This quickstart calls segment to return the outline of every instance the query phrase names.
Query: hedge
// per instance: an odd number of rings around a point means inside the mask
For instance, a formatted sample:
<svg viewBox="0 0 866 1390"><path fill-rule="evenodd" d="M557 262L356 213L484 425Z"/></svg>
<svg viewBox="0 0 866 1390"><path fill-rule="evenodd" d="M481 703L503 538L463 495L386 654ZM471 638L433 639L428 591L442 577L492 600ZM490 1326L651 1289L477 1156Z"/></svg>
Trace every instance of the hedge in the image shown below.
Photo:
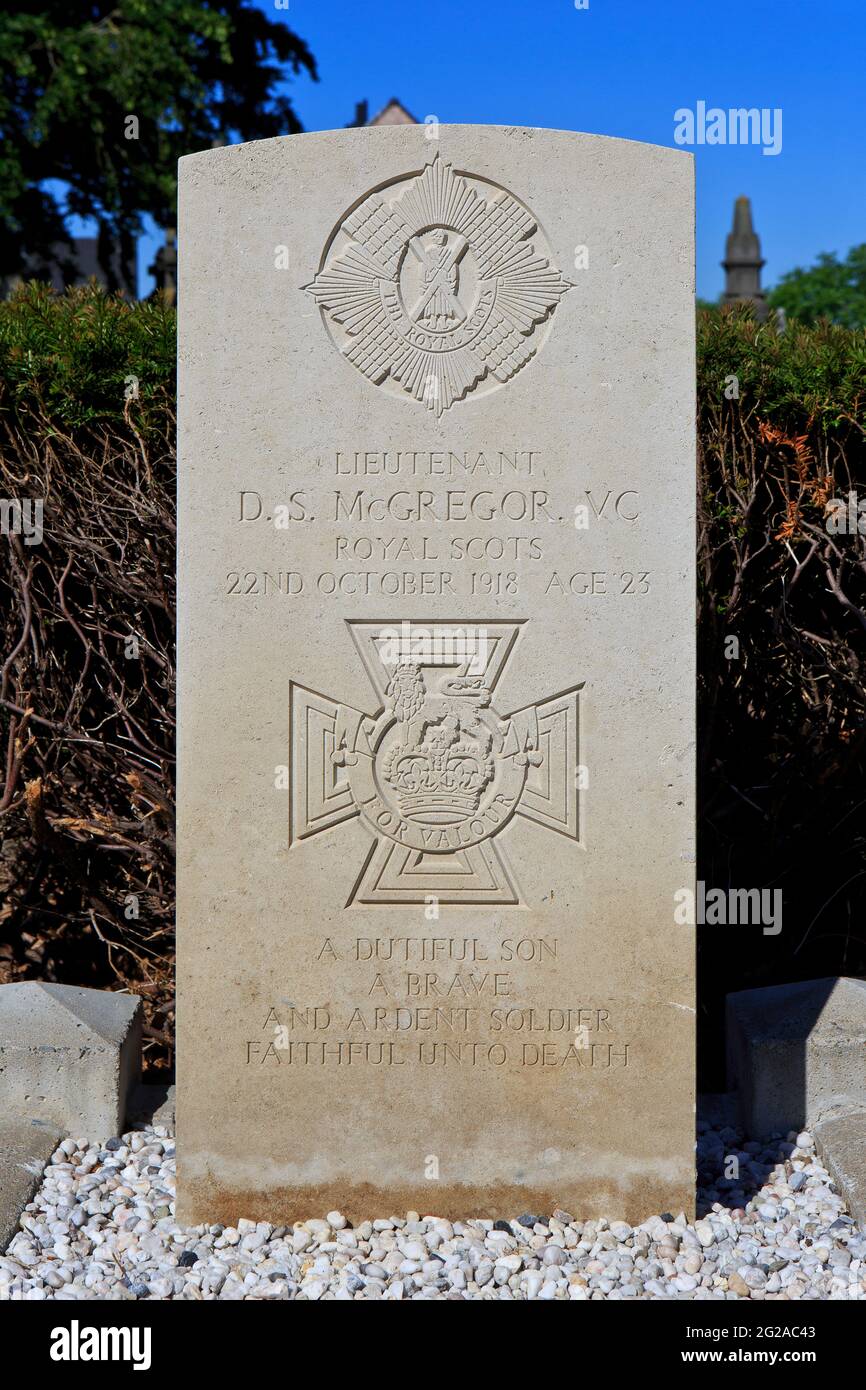
<svg viewBox="0 0 866 1390"><path fill-rule="evenodd" d="M0 678L0 760L6 772L0 802L0 980L36 978L135 990L146 1000L150 1062L163 1066L172 1058L174 877L174 313L160 302L131 304L93 288L58 295L29 285L0 307L0 496L45 499L44 540L29 548L20 536L2 537L2 674ZM758 927L698 927L704 1087L721 1086L721 1007L727 990L834 973L866 974L866 838L863 813L866 752L866 535L827 530L828 501L866 490L866 333L826 325L777 331L737 309L698 313L699 876L710 886L783 889L783 932L769 937Z"/></svg>

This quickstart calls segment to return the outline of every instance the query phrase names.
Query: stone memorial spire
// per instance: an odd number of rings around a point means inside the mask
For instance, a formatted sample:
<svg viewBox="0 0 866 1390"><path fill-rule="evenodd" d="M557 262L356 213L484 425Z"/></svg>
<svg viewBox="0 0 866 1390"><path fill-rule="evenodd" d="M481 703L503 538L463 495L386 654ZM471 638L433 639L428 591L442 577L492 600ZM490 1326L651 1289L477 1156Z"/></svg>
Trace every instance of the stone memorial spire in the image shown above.
<svg viewBox="0 0 866 1390"><path fill-rule="evenodd" d="M726 281L721 303L752 302L755 308L756 317L762 321L766 319L769 311L765 295L761 288L761 270L765 263L761 253L760 241L753 227L750 199L744 195L736 198L732 230L726 241L726 254L722 265L726 273Z"/></svg>

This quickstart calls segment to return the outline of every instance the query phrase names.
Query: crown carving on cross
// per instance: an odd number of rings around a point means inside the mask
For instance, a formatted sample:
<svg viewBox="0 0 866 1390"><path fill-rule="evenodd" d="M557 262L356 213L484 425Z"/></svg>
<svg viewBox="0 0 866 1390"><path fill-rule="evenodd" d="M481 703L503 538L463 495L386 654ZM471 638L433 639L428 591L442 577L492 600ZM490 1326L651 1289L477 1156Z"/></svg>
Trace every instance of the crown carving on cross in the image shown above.
<svg viewBox="0 0 866 1390"><path fill-rule="evenodd" d="M456 712L450 712L436 722L424 724L419 740L415 744L396 744L387 756L383 769L384 780L394 789L401 812L407 819L434 824L463 819L477 812L484 791L494 777L495 767L491 749L492 737L484 726L475 727L474 713L467 722Z"/></svg>

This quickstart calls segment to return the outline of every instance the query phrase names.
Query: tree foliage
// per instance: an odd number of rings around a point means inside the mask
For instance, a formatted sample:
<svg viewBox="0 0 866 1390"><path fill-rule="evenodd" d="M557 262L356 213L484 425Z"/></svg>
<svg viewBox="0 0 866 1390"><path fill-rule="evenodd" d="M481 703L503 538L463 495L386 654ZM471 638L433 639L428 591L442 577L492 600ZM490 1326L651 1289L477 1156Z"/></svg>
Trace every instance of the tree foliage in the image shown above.
<svg viewBox="0 0 866 1390"><path fill-rule="evenodd" d="M807 268L798 267L784 275L768 297L772 306L784 309L788 317L809 325L817 324L822 318L849 328L866 327L866 242L852 248L842 261L833 253L822 253L814 266Z"/></svg>
<svg viewBox="0 0 866 1390"><path fill-rule="evenodd" d="M35 266L48 257L51 244L64 238L67 215L94 218L102 235L128 247L146 211L163 224L172 222L176 193L176 166L179 155L223 143L297 132L301 127L289 97L279 90L285 79L303 72L316 77L315 61L305 43L287 27L244 0L21 0L0 15L0 274L15 274L28 255Z"/></svg>

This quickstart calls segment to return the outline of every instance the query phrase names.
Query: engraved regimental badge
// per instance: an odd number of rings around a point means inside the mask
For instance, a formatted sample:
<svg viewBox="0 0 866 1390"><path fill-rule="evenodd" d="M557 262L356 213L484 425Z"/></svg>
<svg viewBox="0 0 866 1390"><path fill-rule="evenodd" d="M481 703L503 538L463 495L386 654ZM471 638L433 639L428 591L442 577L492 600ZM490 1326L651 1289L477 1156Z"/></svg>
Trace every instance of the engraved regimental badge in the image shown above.
<svg viewBox="0 0 866 1390"><path fill-rule="evenodd" d="M373 844L345 904L423 903L431 894L444 903L520 905L521 895L513 872L495 839L518 814L575 841L579 841L578 744L578 701L582 683L503 716L493 706L495 691L523 623L494 621L480 625L470 661L466 659L465 629L455 623L437 623L432 630L406 620L391 628L370 620L346 620L379 699L378 711L369 714L293 682L291 686L291 845L359 816L373 837Z"/></svg>
<svg viewBox="0 0 866 1390"><path fill-rule="evenodd" d="M405 177L369 195L340 222L326 249L320 271L306 288L320 306L331 335L343 355L372 382L408 395L438 415L477 389L480 395L511 379L538 350L556 305L570 286L553 263L545 238L533 214L510 192L465 173L458 173L437 155L420 174Z"/></svg>

